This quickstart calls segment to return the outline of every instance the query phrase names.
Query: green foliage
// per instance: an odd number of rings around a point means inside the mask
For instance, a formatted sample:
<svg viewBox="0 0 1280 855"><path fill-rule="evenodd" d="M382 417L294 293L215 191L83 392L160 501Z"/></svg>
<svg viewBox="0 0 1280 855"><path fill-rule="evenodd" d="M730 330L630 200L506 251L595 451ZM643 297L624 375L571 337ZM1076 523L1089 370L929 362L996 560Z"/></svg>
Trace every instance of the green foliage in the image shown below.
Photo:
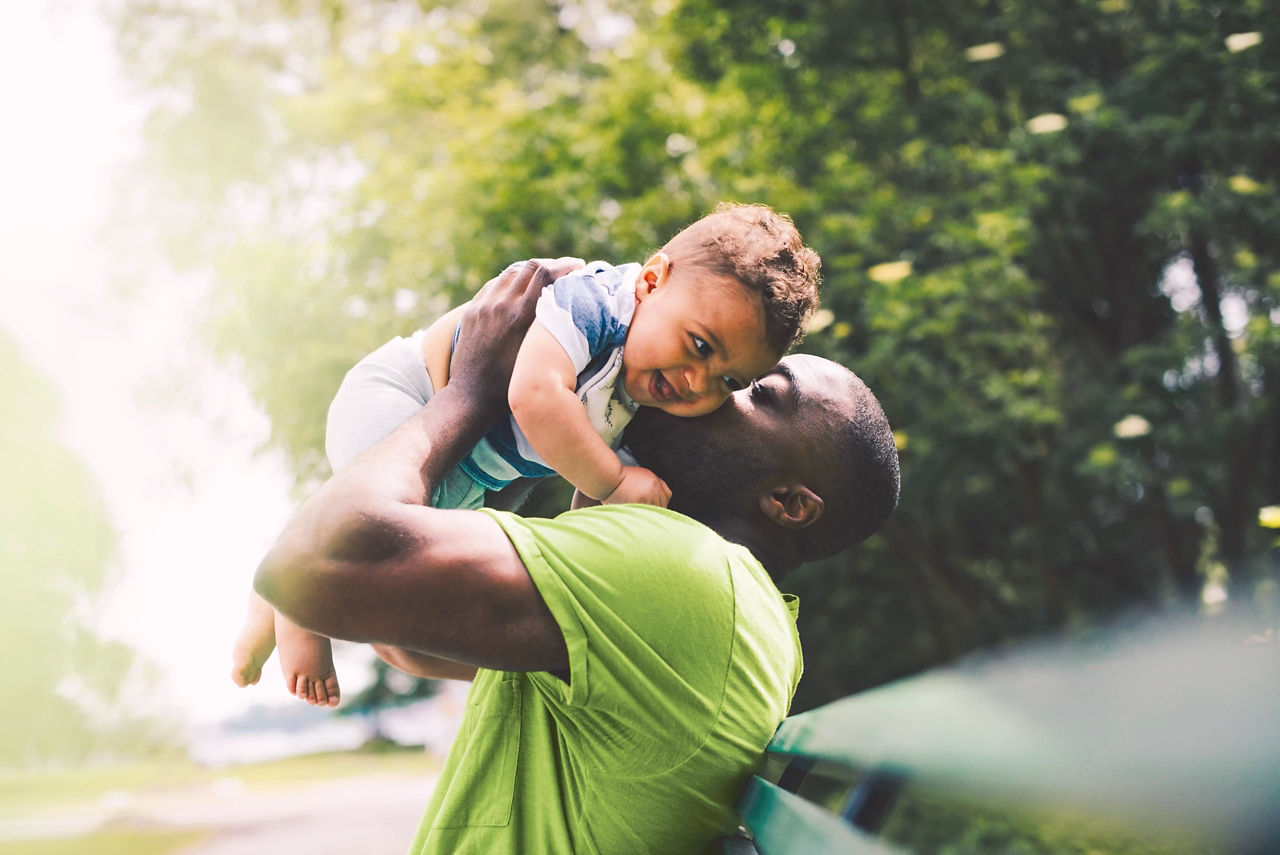
<svg viewBox="0 0 1280 855"><path fill-rule="evenodd" d="M804 178L803 231L825 256L824 304L836 318L805 346L851 365L877 390L900 433L904 470L903 503L882 535L851 554L809 569L792 584L806 605L802 631L811 654L798 705L802 708L1010 637L1097 619L1119 609L1196 601L1201 587L1202 544L1215 536L1239 602L1277 568L1254 516L1280 483L1275 350L1277 297L1274 280L1275 164L1257 133L1277 122L1275 4L1253 3L1218 11L1189 3L1011 4L982 8L953 5L847 3L682 3L673 28L684 69L715 86L749 79L757 104L776 99L792 108L773 160ZM1131 414L1148 419L1150 434L1121 440L1112 431ZM1261 31L1261 45L1232 53L1228 35ZM1229 329L1220 308L1233 303L1248 318L1242 329ZM1190 295L1173 296L1169 272L1191 276ZM909 261L894 273L876 265Z"/></svg>
<svg viewBox="0 0 1280 855"><path fill-rule="evenodd" d="M959 799L953 794L918 792L909 788L890 814L881 836L908 852L935 852L941 855L1096 855L1216 855L1225 849L1187 829L1137 828L1064 812L1059 814L1013 813L998 806Z"/></svg>
<svg viewBox="0 0 1280 855"><path fill-rule="evenodd" d="M138 720L119 707L118 695L125 680L139 665L132 650L118 642L101 639L87 625L86 604L105 587L112 575L116 536L94 481L77 456L58 440L57 401L50 383L22 358L14 342L0 333L0 403L6 415L0 422L0 557L0 643L6 654L4 726L0 739L0 768L76 762L95 756L125 756L162 740L158 728L149 734L141 729Z"/></svg>
<svg viewBox="0 0 1280 855"><path fill-rule="evenodd" d="M639 257L721 199L759 200L789 212L824 260L826 324L803 347L850 365L878 392L898 432L904 469L903 503L884 531L851 553L803 570L790 583L805 603L802 631L810 655L797 710L1012 638L1089 624L1120 611L1197 603L1208 566L1225 568L1233 604L1247 608L1256 586L1274 585L1278 555L1256 516L1280 482L1280 258L1276 130L1280 125L1280 4L1267 0L1212 6L1180 0L983 4L685 0L667 7L617 2L613 20L568 3L498 1L433 5L377 0L207 4L116 0L121 41L137 75L166 96L151 121L171 245L216 271L210 332L223 353L238 361L303 483L326 472L320 453L324 408L346 367L386 338L422 325L517 257L570 254L621 261Z"/></svg>

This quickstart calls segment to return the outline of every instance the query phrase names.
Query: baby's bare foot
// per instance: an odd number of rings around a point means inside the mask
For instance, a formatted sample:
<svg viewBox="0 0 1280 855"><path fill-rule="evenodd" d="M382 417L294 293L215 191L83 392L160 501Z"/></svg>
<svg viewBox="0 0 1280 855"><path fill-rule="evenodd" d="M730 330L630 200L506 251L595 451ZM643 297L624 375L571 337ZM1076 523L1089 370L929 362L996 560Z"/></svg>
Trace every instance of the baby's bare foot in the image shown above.
<svg viewBox="0 0 1280 855"><path fill-rule="evenodd" d="M232 656L233 662L231 676L236 685L243 687L258 683L262 668L275 646L274 611L268 603L252 593L245 622L233 648Z"/></svg>
<svg viewBox="0 0 1280 855"><path fill-rule="evenodd" d="M309 632L277 615L276 630L280 661L286 686L292 694L312 705L337 706L340 699L340 689L332 657L331 643L328 638Z"/></svg>

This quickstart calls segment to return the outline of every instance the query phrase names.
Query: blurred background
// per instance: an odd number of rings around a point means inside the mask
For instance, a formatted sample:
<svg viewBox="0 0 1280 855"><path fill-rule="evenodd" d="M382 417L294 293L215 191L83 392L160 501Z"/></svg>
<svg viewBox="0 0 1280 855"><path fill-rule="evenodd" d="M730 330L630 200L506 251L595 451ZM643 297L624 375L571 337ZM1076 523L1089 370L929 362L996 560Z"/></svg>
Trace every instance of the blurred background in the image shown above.
<svg viewBox="0 0 1280 855"><path fill-rule="evenodd" d="M851 552L794 574L808 659L796 711L988 649L1044 638L1085 636L1123 617L1168 612L1242 621L1269 644L1280 618L1280 2L1159 0L948 2L633 0L47 0L0 5L0 391L0 630L7 672L0 743L0 853L93 851L168 852L216 844L213 820L144 822L153 795L181 791L200 802L262 805L279 781L360 774L378 805L408 791L386 851L402 851L457 716L458 690L398 679L353 646L339 651L345 703L336 713L307 709L283 694L273 660L257 688L234 688L228 658L254 567L296 503L327 475L322 448L325 407L347 367L388 338L421 327L516 258L565 255L636 261L721 200L762 201L790 214L824 262L823 306L801 348L847 364L876 390L895 428L903 466L903 502L884 531ZM552 515L567 502L563 483L546 483L529 511ZM281 758L365 747L326 764Z"/></svg>

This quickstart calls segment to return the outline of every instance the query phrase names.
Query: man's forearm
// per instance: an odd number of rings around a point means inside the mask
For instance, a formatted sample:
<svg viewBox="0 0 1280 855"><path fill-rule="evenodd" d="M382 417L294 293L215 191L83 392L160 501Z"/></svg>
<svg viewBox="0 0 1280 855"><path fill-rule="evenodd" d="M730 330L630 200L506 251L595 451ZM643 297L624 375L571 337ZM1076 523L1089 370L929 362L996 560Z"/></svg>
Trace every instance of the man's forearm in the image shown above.
<svg viewBox="0 0 1280 855"><path fill-rule="evenodd" d="M391 559L404 546L403 535L392 518L397 505L425 505L435 485L481 437L492 420L462 391L446 385L421 411L342 469L303 504L261 564L254 586L277 608L293 618L303 603L316 596L317 570L334 564L367 565L368 570Z"/></svg>
<svg viewBox="0 0 1280 855"><path fill-rule="evenodd" d="M424 505L435 486L506 410L506 395L516 351L532 317L538 290L550 280L546 267L531 264L507 269L469 304L449 383L414 416L343 469L303 504L259 567L254 586L262 597L300 626L326 636L393 647L457 663L503 669L540 670L562 668L568 659L563 636L514 547L495 518L471 511L437 509Z"/></svg>
<svg viewBox="0 0 1280 855"><path fill-rule="evenodd" d="M496 420L498 412L488 412L463 389L450 385L437 392L424 408L385 438L363 453L329 482L339 492L354 491L358 493L374 492L384 500L405 504L428 505L433 490L483 436Z"/></svg>
<svg viewBox="0 0 1280 855"><path fill-rule="evenodd" d="M443 537L433 513L408 523L405 508L424 509L435 487L504 412L513 358L531 319L533 304L547 271L536 265L508 269L471 301L462 323L470 332L460 343L454 358L459 360L459 372L416 414L337 473L300 507L260 566L254 585L262 596L300 625L329 636L335 634L315 622L330 623L339 616L340 599L360 575L394 564L426 541Z"/></svg>
<svg viewBox="0 0 1280 855"><path fill-rule="evenodd" d="M430 679L447 679L469 681L475 679L476 667L402 648L375 644L373 648L377 655L388 664L405 673L418 677Z"/></svg>

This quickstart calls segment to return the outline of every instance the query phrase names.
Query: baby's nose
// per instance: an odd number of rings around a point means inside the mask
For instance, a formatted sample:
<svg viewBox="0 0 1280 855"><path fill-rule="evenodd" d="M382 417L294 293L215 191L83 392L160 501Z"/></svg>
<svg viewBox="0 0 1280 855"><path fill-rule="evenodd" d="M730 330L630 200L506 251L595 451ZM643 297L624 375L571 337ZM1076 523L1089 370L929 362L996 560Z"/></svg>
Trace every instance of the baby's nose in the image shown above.
<svg viewBox="0 0 1280 855"><path fill-rule="evenodd" d="M691 395L701 397L707 394L708 390L709 373L705 366L701 365L694 365L686 375L688 388Z"/></svg>

